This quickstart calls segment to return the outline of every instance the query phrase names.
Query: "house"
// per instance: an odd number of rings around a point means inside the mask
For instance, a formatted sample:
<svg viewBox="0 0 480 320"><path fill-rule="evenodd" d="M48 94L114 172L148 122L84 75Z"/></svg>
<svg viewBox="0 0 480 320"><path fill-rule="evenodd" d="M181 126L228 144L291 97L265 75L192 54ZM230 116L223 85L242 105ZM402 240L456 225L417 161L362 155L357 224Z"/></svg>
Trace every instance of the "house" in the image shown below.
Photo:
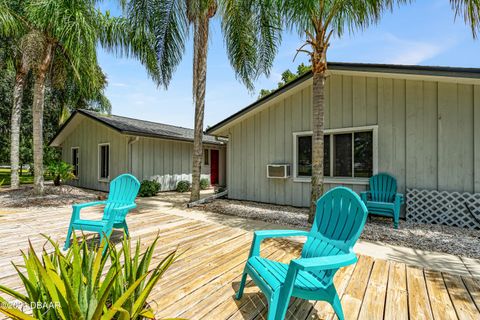
<svg viewBox="0 0 480 320"><path fill-rule="evenodd" d="M140 180L149 179L154 179L160 182L162 191L175 189L178 181L183 180L191 181L193 142L194 130L175 126L113 115L107 115L85 110L78 110L70 117L51 141L49 145L61 148L63 160L73 165L76 178L70 184L80 187L108 191L109 181L120 174L127 172L132 174ZM204 135L204 156L202 168L202 177L210 180L212 184L225 185L226 181L225 168L226 163L224 142L212 136Z"/></svg>
<svg viewBox="0 0 480 320"><path fill-rule="evenodd" d="M432 190L441 192L480 193L480 69L372 64L342 63L330 63L325 90L325 190L341 184L358 191L366 190L370 176L378 172L389 172L398 179L399 191L404 193L408 190ZM229 198L295 206L310 206L311 144L312 73L307 73L206 130L208 134L228 138L227 151L227 184Z"/></svg>

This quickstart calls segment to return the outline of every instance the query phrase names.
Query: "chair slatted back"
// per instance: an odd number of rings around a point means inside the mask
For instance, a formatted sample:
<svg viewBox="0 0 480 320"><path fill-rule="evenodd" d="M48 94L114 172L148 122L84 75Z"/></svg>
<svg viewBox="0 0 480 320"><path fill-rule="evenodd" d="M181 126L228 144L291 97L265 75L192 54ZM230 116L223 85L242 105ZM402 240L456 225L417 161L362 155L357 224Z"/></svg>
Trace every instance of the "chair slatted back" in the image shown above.
<svg viewBox="0 0 480 320"><path fill-rule="evenodd" d="M133 175L127 174L123 174L112 180L110 184L110 188L106 207L105 205L103 220L109 219L110 214L113 209L124 206L133 204L138 193L140 187L140 183ZM115 222L120 222L124 221L125 217L129 210L123 210L118 212L115 218Z"/></svg>
<svg viewBox="0 0 480 320"><path fill-rule="evenodd" d="M372 201L381 202L393 202L397 191L397 183L396 179L392 176L388 174L384 173L380 173L371 177L369 182L370 184L370 188L372 199Z"/></svg>
<svg viewBox="0 0 480 320"><path fill-rule="evenodd" d="M367 218L367 208L358 195L350 189L343 187L336 187L323 195L317 202L315 219L306 242L302 251L302 258L328 256L346 253L350 251L361 234ZM336 270L317 272L315 275L323 281L332 281Z"/></svg>

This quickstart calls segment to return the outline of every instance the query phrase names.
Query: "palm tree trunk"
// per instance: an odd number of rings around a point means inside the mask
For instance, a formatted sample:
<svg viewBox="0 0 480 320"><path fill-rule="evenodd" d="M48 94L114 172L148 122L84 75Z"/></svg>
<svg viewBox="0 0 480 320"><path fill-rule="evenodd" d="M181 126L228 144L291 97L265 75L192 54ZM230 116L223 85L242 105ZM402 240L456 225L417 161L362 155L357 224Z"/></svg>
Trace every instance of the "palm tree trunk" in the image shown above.
<svg viewBox="0 0 480 320"><path fill-rule="evenodd" d="M193 84L195 108L193 157L192 162L192 184L190 201L196 201L200 199L200 189L201 169L203 154L203 127L205 103L207 60L209 24L209 16L199 18L196 22L194 38L194 77Z"/></svg>
<svg viewBox="0 0 480 320"><path fill-rule="evenodd" d="M52 60L53 52L53 45L49 42L45 48L44 55L35 77L33 103L32 107L33 129L33 147L34 169L34 192L37 194L43 194L44 189L43 150L43 118L44 106L45 84L46 76Z"/></svg>
<svg viewBox="0 0 480 320"><path fill-rule="evenodd" d="M311 196L311 201L308 221L313 224L316 208L316 202L323 193L324 175L323 169L324 157L324 108L325 98L324 94L325 80L325 70L318 73L314 73L313 78L313 92L312 115L312 162Z"/></svg>
<svg viewBox="0 0 480 320"><path fill-rule="evenodd" d="M26 79L27 71L22 67L20 67L16 74L13 95L13 104L11 118L11 140L10 153L11 175L11 188L15 189L19 188L20 184L19 173L19 168L21 169L19 164L20 160L19 152L20 148L20 132L21 116L23 97Z"/></svg>

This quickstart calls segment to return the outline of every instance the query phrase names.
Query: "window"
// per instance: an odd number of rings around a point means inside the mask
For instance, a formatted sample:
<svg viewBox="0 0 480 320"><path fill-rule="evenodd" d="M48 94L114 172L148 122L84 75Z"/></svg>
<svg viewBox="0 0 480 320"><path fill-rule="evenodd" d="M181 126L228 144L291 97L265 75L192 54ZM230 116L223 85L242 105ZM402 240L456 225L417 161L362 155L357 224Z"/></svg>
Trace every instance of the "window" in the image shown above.
<svg viewBox="0 0 480 320"><path fill-rule="evenodd" d="M357 178L370 178L374 173L377 159L375 151L377 126L369 127L343 129L325 130L324 139L324 176L332 180L344 178L352 179ZM294 179L301 181L308 181L312 173L312 132L302 132L300 133L294 133Z"/></svg>
<svg viewBox="0 0 480 320"><path fill-rule="evenodd" d="M209 149L204 149L204 165L209 165L209 161L210 163L209 159L210 151Z"/></svg>
<svg viewBox="0 0 480 320"><path fill-rule="evenodd" d="M99 147L99 180L109 180L109 166L110 162L109 161L110 159L109 144L100 144Z"/></svg>
<svg viewBox="0 0 480 320"><path fill-rule="evenodd" d="M75 147L70 150L72 150L71 157L71 163L73 167L73 174L76 176L74 177L78 177L79 171L79 148L77 147Z"/></svg>

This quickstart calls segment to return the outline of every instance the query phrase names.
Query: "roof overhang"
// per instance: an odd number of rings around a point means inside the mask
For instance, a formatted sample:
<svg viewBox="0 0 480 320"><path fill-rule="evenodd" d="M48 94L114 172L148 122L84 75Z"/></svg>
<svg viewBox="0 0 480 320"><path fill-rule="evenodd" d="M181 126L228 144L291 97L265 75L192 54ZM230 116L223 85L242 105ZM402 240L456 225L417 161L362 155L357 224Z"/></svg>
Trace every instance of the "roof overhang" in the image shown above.
<svg viewBox="0 0 480 320"><path fill-rule="evenodd" d="M476 68L433 67L429 66L401 65L375 64L349 63L329 63L328 68L327 75L345 75L389 78L422 81L432 81L480 85L480 69ZM309 72L260 99L256 101L206 130L207 134L220 136L225 135L226 130L237 123L256 113L266 109L282 99L285 93L292 94L312 84L312 73Z"/></svg>
<svg viewBox="0 0 480 320"><path fill-rule="evenodd" d="M80 110L76 110L62 126L57 132L55 136L49 141L49 146L56 147L60 147L63 142L78 126L85 119L89 119L97 122L120 134L131 136L139 136L144 137L161 139L166 140L188 142L192 143L194 141L190 139L185 139L181 138L158 134L148 134L141 132L122 130L113 126L106 122L87 113ZM219 140L218 143L207 142L203 142L204 145L209 145L220 146L226 143L223 141Z"/></svg>

